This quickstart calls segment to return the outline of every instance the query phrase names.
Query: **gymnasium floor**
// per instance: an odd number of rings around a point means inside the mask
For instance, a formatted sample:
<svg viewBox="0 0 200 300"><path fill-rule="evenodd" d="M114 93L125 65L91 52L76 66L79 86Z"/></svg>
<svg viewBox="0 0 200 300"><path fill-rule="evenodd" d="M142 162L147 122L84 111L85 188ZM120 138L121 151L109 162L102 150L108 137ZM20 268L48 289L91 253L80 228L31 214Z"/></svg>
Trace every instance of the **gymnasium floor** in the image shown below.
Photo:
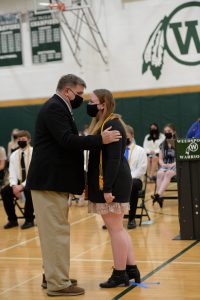
<svg viewBox="0 0 200 300"><path fill-rule="evenodd" d="M100 289L98 284L108 278L112 271L113 266L110 241L107 231L101 229L102 223L100 216L92 215L87 215L87 205L79 208L75 202L70 209L71 233L71 277L78 279L79 285L85 288L86 292L85 295L73 297L65 297L69 299L92 300L114 300L118 299L127 300L141 300L145 299L152 300L160 299L165 300L169 300L174 299L179 300L200 299L200 286L199 282L200 266L200 243L194 240L173 240L179 233L177 200L166 200L162 210L155 204L153 208L150 198L153 188L153 184L148 184L147 189L146 205L150 213L152 224L145 224L133 230L129 230L135 250L136 258L143 279L142 286L129 286L128 288ZM2 229L7 220L0 200L0 279L0 300L45 300L49 298L41 287L42 262L41 258L37 227L26 230L22 230L18 228L7 230ZM127 220L124 220L124 226L127 226ZM23 219L18 222L22 223Z"/></svg>

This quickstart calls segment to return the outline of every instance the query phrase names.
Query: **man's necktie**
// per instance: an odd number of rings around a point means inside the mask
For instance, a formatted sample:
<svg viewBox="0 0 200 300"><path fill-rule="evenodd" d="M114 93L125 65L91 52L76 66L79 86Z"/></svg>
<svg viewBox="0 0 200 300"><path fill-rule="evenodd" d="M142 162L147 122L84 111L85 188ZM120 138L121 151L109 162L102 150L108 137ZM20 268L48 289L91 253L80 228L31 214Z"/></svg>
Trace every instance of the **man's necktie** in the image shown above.
<svg viewBox="0 0 200 300"><path fill-rule="evenodd" d="M128 162L129 154L129 149L130 151L129 147L126 147L125 152L125 154L124 154Z"/></svg>
<svg viewBox="0 0 200 300"><path fill-rule="evenodd" d="M24 156L24 152L22 152L21 155L21 163L22 177L22 183L26 178L26 169Z"/></svg>

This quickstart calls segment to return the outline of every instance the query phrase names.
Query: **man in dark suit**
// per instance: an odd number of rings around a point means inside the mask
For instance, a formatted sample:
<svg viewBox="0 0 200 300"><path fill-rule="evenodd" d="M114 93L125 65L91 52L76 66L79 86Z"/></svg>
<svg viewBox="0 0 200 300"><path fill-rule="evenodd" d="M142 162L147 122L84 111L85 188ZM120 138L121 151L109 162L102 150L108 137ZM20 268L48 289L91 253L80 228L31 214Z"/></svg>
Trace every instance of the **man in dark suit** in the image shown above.
<svg viewBox="0 0 200 300"><path fill-rule="evenodd" d="M32 158L27 179L27 185L31 190L40 238L45 274L44 280L42 286L48 289L47 294L50 296L69 296L84 294L84 289L77 286L77 281L73 279L69 280L69 272L70 256L69 252L70 244L70 232L68 220L68 208L67 204L68 194L82 194L84 187L84 163L83 150L87 150L95 148L99 148L104 144L114 142L119 140L120 136L119 132L115 131L105 130L102 135L94 136L79 136L77 128L73 118L72 109L79 107L83 100L82 96L86 85L82 79L72 74L68 74L60 78L57 87L56 94L43 105L38 115L35 133L35 139Z"/></svg>

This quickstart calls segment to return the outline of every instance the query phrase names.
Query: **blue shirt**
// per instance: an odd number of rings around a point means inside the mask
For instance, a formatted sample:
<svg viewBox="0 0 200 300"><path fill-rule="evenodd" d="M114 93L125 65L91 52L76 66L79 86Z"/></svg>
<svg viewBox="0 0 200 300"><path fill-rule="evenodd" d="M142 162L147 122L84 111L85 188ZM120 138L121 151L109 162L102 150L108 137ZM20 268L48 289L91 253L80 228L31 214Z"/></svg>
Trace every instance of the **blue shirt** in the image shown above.
<svg viewBox="0 0 200 300"><path fill-rule="evenodd" d="M195 121L197 122L194 122L188 131L186 137L189 138L200 138L200 121Z"/></svg>

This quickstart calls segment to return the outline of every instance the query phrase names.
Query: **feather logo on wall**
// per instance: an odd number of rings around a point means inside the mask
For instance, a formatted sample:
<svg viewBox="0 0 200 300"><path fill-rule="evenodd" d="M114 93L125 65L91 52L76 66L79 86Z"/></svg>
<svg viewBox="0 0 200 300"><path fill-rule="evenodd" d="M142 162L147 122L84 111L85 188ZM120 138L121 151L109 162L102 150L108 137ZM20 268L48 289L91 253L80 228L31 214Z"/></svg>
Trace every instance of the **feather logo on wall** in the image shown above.
<svg viewBox="0 0 200 300"><path fill-rule="evenodd" d="M163 18L158 24L150 36L143 53L143 57L142 74L143 74L149 69L154 77L158 80L160 77L164 62L164 54L166 50L173 59L179 63L192 66L200 64L200 37L198 33L198 26L200 26L197 14L197 20L189 19L190 14L188 12L186 13L187 19L180 19L180 21L173 22L173 18L176 14L176 18L180 10L187 9L193 10L197 11L197 6L200 10L200 2L192 1L183 4L174 9L170 15ZM179 50L175 52L174 47L168 39L167 31L174 35L177 45L175 48ZM190 55L190 46L191 42L195 45L197 53L196 58L198 58L194 60L194 56ZM185 37L182 37L181 33L184 26L186 29L186 33Z"/></svg>
<svg viewBox="0 0 200 300"><path fill-rule="evenodd" d="M160 21L156 28L151 35L148 41L143 54L143 62L142 73L145 73L148 69L149 66L154 77L157 79L160 77L163 64L164 54L165 42L164 35L164 31L166 27L167 23L167 17L166 17L161 21Z"/></svg>

